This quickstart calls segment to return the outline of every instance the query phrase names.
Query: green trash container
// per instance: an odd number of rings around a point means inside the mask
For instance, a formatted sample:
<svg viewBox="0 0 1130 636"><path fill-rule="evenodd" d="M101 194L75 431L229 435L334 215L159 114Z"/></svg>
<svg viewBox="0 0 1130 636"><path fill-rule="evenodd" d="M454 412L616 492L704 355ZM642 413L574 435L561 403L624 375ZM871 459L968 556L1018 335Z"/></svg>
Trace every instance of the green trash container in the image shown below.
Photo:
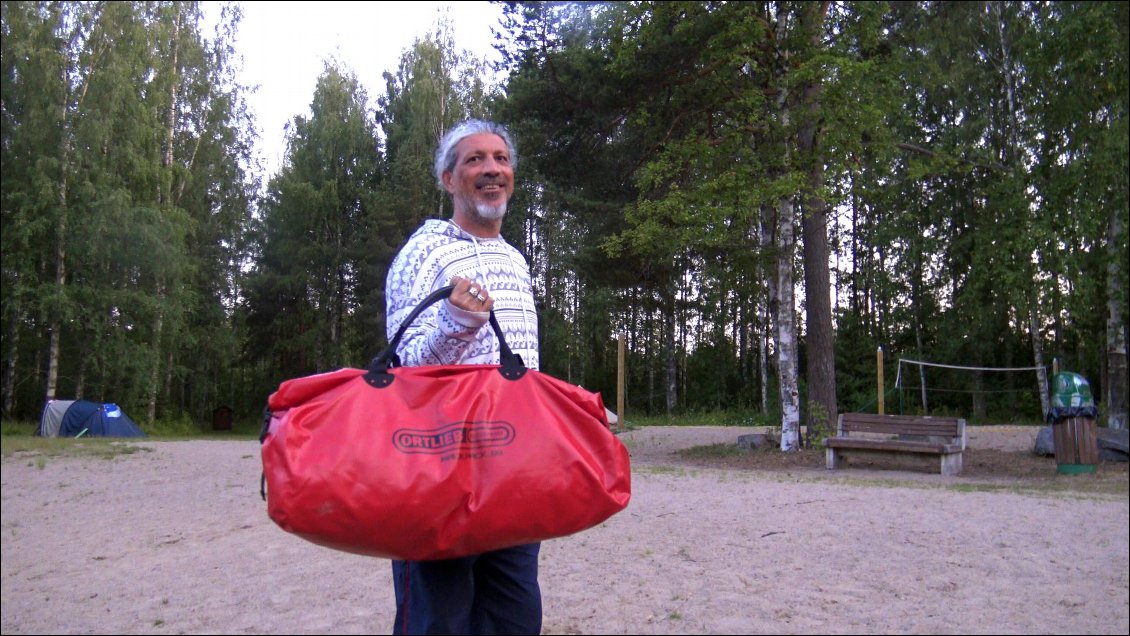
<svg viewBox="0 0 1130 636"><path fill-rule="evenodd" d="M1095 422L1098 413L1088 381L1081 375L1069 372L1061 372L1053 377L1052 407L1046 418L1052 424L1057 470L1059 474L1071 474L1094 473L1098 462L1097 434Z"/></svg>
<svg viewBox="0 0 1130 636"><path fill-rule="evenodd" d="M1095 407L1094 401L1089 382L1082 376L1076 373L1068 372L1060 372L1053 377L1052 408Z"/></svg>

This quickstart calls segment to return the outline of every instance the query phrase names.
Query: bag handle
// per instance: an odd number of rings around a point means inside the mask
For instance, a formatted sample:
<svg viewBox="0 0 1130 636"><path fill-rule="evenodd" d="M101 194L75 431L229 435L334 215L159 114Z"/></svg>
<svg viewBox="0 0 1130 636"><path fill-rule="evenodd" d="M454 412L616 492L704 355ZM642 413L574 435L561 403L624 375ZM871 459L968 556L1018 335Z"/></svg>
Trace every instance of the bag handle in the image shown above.
<svg viewBox="0 0 1130 636"><path fill-rule="evenodd" d="M386 348L373 359L364 378L372 387L383 388L392 383L394 377L388 369L402 366L396 351L408 328L422 312L435 303L450 296L456 286L448 285L434 291L419 303L402 323L397 332ZM488 319L500 345L500 372L506 379L516 380L522 377L527 370L520 356L512 351L506 342L499 324L492 308Z"/></svg>

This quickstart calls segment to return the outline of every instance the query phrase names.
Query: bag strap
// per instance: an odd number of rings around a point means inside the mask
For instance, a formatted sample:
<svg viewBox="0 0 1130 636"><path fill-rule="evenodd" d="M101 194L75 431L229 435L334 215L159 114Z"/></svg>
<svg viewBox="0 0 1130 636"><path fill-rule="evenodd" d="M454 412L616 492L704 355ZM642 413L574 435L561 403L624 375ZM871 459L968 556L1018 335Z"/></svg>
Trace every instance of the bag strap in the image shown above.
<svg viewBox="0 0 1130 636"><path fill-rule="evenodd" d="M394 376L388 373L388 369L403 366L396 351L409 326L429 307L438 301L449 297L454 289L454 285L448 285L434 291L419 303L402 323L397 332L386 348L373 359L364 377L366 382L375 387L382 388L391 384ZM512 351L506 342L500 326L492 309L489 316L489 322L500 344L500 373L507 379L516 380L523 376L527 369L520 356Z"/></svg>

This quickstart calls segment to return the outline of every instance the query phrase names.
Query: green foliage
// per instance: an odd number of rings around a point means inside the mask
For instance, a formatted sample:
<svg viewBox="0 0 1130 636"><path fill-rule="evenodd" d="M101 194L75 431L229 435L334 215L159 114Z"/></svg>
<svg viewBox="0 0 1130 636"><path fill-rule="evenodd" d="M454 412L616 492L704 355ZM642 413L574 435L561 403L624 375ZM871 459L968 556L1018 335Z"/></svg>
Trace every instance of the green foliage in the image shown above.
<svg viewBox="0 0 1130 636"><path fill-rule="evenodd" d="M4 182L3 191L4 355L12 383L4 386L5 416L38 414L47 383L58 383L51 395L106 395L143 419L154 417L158 407L199 413L215 406L215 384L190 388L202 373L214 379L231 350L208 349L204 333L221 332L214 341L222 344L232 330L226 316L236 294L231 285L241 264L242 222L250 213L244 171L251 138L239 102L242 89L231 81L230 40L239 12L225 11L220 30L211 41L201 33L202 19L197 3L4 3ZM169 392L178 385L197 400L174 400ZM49 351L52 358L29 365ZM57 341L58 353L46 345Z"/></svg>
<svg viewBox="0 0 1130 636"><path fill-rule="evenodd" d="M254 273L248 278L248 325L250 337L249 357L274 363L262 386L262 395L283 379L348 366L361 366L365 335L358 311L371 283L360 278L367 261L365 232L374 213L373 193L379 184L382 167L378 153L375 123L367 112L367 95L353 75L329 65L318 80L309 117L296 116L288 142L287 165L269 182L258 242L261 249Z"/></svg>
<svg viewBox="0 0 1130 636"><path fill-rule="evenodd" d="M422 219L451 212L431 173L432 154L441 131L467 116L492 116L511 125L519 145L518 187L503 233L531 259L539 307L543 370L611 396L616 385L616 335L627 336L628 419L705 422L779 422L773 354L792 345L774 342L768 288L778 257L810 270L819 266L781 252L775 213L787 201L803 215L826 214L834 302L836 400L842 411L874 408L876 347L886 350L889 387L898 356L994 367L1031 365L1037 347L1089 378L1101 396L1109 365L1107 346L1126 326L1108 323L1108 299L1128 315L1128 14L1127 3L879 3L714 2L507 3L500 37L506 66L505 93L486 81L482 60L455 50L450 26L442 22L405 52L372 110L362 80L330 61L311 98L311 112L292 121L286 164L262 192L249 169L254 128L233 71L239 7L225 5L217 33L204 35L198 2L102 3L3 2L0 231L4 417L35 419L53 377L57 396L115 400L149 429L189 435L221 404L252 422L280 380L338 366L364 364L384 344L384 276L395 251ZM962 394L931 396L929 412L954 412L979 421L1040 418L1034 407L984 378L984 400ZM797 339L797 354L826 348L807 312Z"/></svg>

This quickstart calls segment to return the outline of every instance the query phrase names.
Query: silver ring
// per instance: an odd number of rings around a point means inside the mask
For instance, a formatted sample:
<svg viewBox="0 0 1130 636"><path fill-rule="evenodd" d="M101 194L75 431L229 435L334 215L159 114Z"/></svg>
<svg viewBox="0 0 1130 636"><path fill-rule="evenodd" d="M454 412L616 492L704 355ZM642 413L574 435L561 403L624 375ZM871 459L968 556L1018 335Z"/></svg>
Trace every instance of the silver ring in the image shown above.
<svg viewBox="0 0 1130 636"><path fill-rule="evenodd" d="M480 292L479 294L479 289L473 286L469 288L468 293L473 296L477 297L481 297Z"/></svg>
<svg viewBox="0 0 1130 636"><path fill-rule="evenodd" d="M477 300L478 300L483 303L484 303L486 302L486 298L480 293L476 292L475 296Z"/></svg>

